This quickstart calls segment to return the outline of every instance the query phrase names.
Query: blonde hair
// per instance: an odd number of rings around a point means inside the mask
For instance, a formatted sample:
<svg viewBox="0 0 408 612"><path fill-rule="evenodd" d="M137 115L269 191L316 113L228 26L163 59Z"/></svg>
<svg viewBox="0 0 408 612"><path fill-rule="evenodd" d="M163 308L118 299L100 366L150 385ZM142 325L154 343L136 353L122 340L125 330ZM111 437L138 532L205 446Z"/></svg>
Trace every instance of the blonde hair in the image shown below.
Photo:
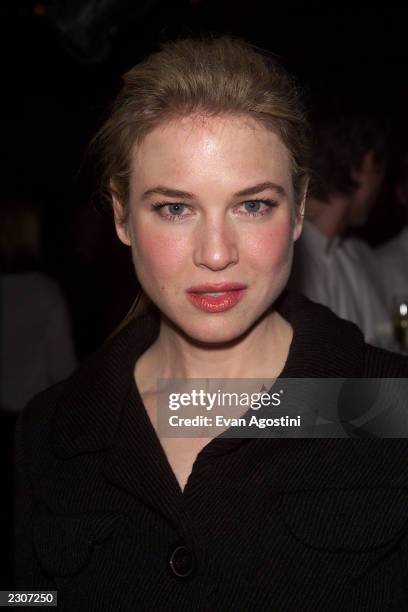
<svg viewBox="0 0 408 612"><path fill-rule="evenodd" d="M111 115L97 134L93 142L102 165L102 192L106 199L111 202L113 194L122 205L122 222L127 224L129 212L129 187L132 152L144 136L160 124L175 117L198 113L208 116L231 114L245 114L279 135L289 152L296 204L300 204L305 183L308 176L310 141L309 128L295 83L272 57L241 39L223 35L196 39L189 38L165 43L158 52L152 54L125 74L122 88L114 103ZM127 320L136 313L129 312Z"/></svg>

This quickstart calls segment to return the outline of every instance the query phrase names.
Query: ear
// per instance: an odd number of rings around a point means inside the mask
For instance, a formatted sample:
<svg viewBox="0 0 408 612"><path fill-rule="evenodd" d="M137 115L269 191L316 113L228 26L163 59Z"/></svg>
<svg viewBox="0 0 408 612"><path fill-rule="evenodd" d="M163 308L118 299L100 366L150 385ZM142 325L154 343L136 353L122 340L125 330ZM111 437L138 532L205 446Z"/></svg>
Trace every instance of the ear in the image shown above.
<svg viewBox="0 0 408 612"><path fill-rule="evenodd" d="M296 241L300 237L303 227L304 219L305 215L306 203L307 192L309 183L309 177L305 181L302 192L302 198L299 207L297 207L294 225L293 228L293 240Z"/></svg>
<svg viewBox="0 0 408 612"><path fill-rule="evenodd" d="M112 205L113 209L116 232L120 240L127 246L131 246L131 243L128 229L127 224L123 222L123 207L121 203L112 190Z"/></svg>

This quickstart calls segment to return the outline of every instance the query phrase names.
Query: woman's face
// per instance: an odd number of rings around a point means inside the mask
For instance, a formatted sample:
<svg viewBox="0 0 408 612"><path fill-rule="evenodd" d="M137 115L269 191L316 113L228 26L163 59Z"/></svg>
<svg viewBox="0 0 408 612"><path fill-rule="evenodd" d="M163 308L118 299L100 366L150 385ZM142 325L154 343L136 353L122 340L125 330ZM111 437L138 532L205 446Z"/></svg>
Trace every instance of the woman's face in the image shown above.
<svg viewBox="0 0 408 612"><path fill-rule="evenodd" d="M227 342L237 338L252 326L280 294L287 282L291 266L293 243L301 232L301 220L292 221L295 204L288 152L279 137L249 117L243 116L208 118L196 116L185 116L165 123L150 132L135 150L132 159L128 224L120 225L121 204L115 200L114 205L117 232L123 242L131 246L137 276L144 290L162 313L191 338L206 343Z"/></svg>

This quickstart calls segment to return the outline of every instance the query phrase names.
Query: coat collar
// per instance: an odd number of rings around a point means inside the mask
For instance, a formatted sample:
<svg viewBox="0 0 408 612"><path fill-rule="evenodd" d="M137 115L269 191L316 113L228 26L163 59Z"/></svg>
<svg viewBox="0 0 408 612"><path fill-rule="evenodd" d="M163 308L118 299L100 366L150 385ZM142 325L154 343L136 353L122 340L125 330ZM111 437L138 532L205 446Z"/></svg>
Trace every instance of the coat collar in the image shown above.
<svg viewBox="0 0 408 612"><path fill-rule="evenodd" d="M128 325L105 343L99 351L91 355L65 383L62 394L58 400L58 405L54 415L53 432L53 445L56 456L66 458L79 454L101 450L111 445L119 425L122 409L126 401L133 378L133 371L136 360L155 340L159 331L159 324L155 316L145 315Z"/></svg>
<svg viewBox="0 0 408 612"><path fill-rule="evenodd" d="M136 360L157 339L160 324L157 315L147 314L130 323L84 363L65 384L55 413L53 427L53 445L56 456L66 458L87 452L92 452L105 449L118 441L117 435L121 418L130 419L123 409L132 405L138 409L139 426L146 425L146 415L140 404L140 397L134 384L133 371ZM300 294L285 292L278 300L275 306L279 313L292 325L294 333L288 357L281 378L317 378L356 377L363 376L364 352L365 344L360 330L353 324L340 319L325 307L312 302ZM136 421L128 422L127 427L136 426Z"/></svg>
<svg viewBox="0 0 408 612"><path fill-rule="evenodd" d="M54 414L53 431L53 449L58 458L67 459L84 453L104 451L103 474L110 482L160 512L176 525L182 521L183 512L182 493L155 431L146 412L134 381L133 373L135 361L157 339L160 323L157 317L149 314L132 322L108 342L81 367L66 383ZM341 320L324 307L313 303L300 295L285 293L276 303L277 310L293 326L294 334L287 361L281 376L286 378L319 377L357 377L362 375L364 344L362 334L355 325ZM201 456L229 453L250 440L218 436L202 449ZM287 444L287 440L274 440L276 448ZM298 440L302 444L311 442Z"/></svg>

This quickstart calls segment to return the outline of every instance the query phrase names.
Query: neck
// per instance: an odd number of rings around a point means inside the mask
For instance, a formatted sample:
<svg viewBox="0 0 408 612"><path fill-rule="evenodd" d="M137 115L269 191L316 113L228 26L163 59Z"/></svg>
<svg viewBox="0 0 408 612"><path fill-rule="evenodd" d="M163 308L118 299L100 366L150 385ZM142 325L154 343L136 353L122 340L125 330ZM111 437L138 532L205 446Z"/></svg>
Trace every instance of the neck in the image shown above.
<svg viewBox="0 0 408 612"><path fill-rule="evenodd" d="M323 201L312 197L308 198L306 206L306 218L317 227L321 233L328 238L328 243L327 247L329 248L334 238L344 233L348 225L348 220L350 205L350 199L346 196L332 196L329 200Z"/></svg>
<svg viewBox="0 0 408 612"><path fill-rule="evenodd" d="M148 379L154 372L154 378L176 379L205 378L246 378L269 379L278 377L286 362L293 333L292 326L273 310L237 342L215 347L197 345L164 320L162 321L158 338L138 362L140 379Z"/></svg>

